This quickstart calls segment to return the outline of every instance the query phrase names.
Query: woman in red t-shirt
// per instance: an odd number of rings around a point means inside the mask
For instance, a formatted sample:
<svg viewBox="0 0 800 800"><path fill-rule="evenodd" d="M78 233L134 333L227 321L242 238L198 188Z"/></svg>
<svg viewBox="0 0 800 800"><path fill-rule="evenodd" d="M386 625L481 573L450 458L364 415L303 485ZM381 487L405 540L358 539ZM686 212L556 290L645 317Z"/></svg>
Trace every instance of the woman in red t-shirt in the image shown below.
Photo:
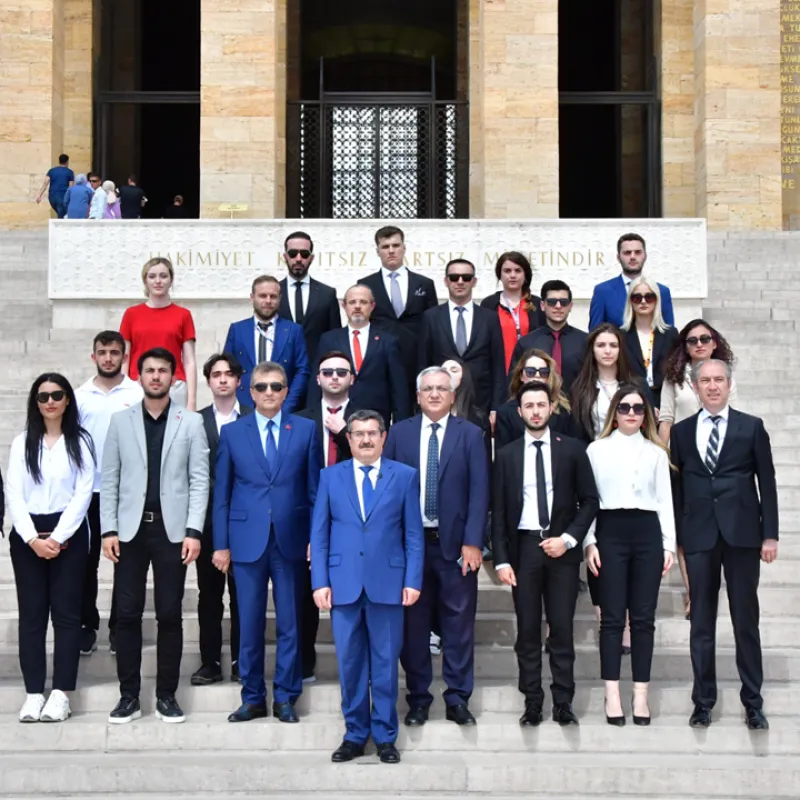
<svg viewBox="0 0 800 800"><path fill-rule="evenodd" d="M146 262L142 270L143 289L148 298L146 302L129 308L124 313L120 327L129 355L128 375L135 380L139 378L138 359L142 353L152 348L161 347L171 352L176 360L175 381L169 393L173 401L191 410L196 410L197 377L195 345L196 335L191 311L172 302L170 292L174 279L174 269L169 259L158 257Z"/></svg>

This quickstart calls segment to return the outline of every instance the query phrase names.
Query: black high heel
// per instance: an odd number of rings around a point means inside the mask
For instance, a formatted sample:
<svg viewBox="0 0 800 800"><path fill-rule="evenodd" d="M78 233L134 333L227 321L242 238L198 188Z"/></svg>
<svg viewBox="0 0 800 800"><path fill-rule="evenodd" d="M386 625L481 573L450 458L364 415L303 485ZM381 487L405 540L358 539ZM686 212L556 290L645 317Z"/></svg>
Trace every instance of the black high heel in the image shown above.
<svg viewBox="0 0 800 800"><path fill-rule="evenodd" d="M615 717L610 717L607 712L607 701L608 700L604 699L604 709L607 723L612 726L621 727L625 726L626 722L626 719L624 715Z"/></svg>
<svg viewBox="0 0 800 800"><path fill-rule="evenodd" d="M634 699L632 696L631 705L634 725L641 726L649 726L651 721L651 716L644 717L636 715L634 711Z"/></svg>

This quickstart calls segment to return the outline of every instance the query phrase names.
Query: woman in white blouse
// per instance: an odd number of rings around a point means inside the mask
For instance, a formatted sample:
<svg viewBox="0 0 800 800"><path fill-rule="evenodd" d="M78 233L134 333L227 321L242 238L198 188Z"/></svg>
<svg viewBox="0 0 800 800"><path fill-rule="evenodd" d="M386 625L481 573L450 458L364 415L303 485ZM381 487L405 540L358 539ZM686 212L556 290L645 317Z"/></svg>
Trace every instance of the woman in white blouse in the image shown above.
<svg viewBox="0 0 800 800"><path fill-rule="evenodd" d="M658 438L653 411L644 394L634 385L622 385L612 399L608 419L598 440L589 445L587 451L599 493L600 507L594 530L584 540L588 568L598 577L602 615L600 638L601 676L605 683L605 711L608 724L620 726L626 724L619 687L622 637L627 613L630 621L632 673L634 684L632 710L634 725L650 724L648 693L654 642L655 616L661 579L673 564L676 538L672 501L668 452Z"/></svg>
<svg viewBox="0 0 800 800"><path fill-rule="evenodd" d="M94 450L89 434L80 426L73 388L62 375L51 373L42 375L34 381L29 395L26 430L14 439L11 447L6 486L7 504L13 527L10 537L10 550L17 591L19 615L19 658L27 695L19 716L21 722L57 722L66 720L71 714L67 692L75 689L80 652L81 610L84 574L89 552L89 531L85 520L92 494L95 466ZM54 628L54 663L51 695L45 702L46 658L46 637L49 617Z"/></svg>

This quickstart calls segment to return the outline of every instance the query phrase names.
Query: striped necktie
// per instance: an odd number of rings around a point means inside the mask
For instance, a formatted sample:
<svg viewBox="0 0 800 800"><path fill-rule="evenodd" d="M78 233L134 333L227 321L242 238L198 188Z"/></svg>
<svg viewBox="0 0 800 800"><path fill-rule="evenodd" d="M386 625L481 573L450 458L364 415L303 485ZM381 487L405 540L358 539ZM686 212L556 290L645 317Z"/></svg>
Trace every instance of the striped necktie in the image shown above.
<svg viewBox="0 0 800 800"><path fill-rule="evenodd" d="M709 417L713 425L709 438L704 462L709 471L713 472L716 470L719 453L719 424L722 419L719 415Z"/></svg>

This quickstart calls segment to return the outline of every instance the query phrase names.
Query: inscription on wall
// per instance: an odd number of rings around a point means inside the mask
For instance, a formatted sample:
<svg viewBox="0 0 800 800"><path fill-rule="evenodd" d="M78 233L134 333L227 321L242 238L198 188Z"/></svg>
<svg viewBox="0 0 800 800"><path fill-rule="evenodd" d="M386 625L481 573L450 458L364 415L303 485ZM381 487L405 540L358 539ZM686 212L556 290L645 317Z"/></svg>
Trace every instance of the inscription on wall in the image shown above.
<svg viewBox="0 0 800 800"><path fill-rule="evenodd" d="M800 2L796 0L781 0L781 141L782 145L781 162L783 225L784 229L792 230L800 229Z"/></svg>

